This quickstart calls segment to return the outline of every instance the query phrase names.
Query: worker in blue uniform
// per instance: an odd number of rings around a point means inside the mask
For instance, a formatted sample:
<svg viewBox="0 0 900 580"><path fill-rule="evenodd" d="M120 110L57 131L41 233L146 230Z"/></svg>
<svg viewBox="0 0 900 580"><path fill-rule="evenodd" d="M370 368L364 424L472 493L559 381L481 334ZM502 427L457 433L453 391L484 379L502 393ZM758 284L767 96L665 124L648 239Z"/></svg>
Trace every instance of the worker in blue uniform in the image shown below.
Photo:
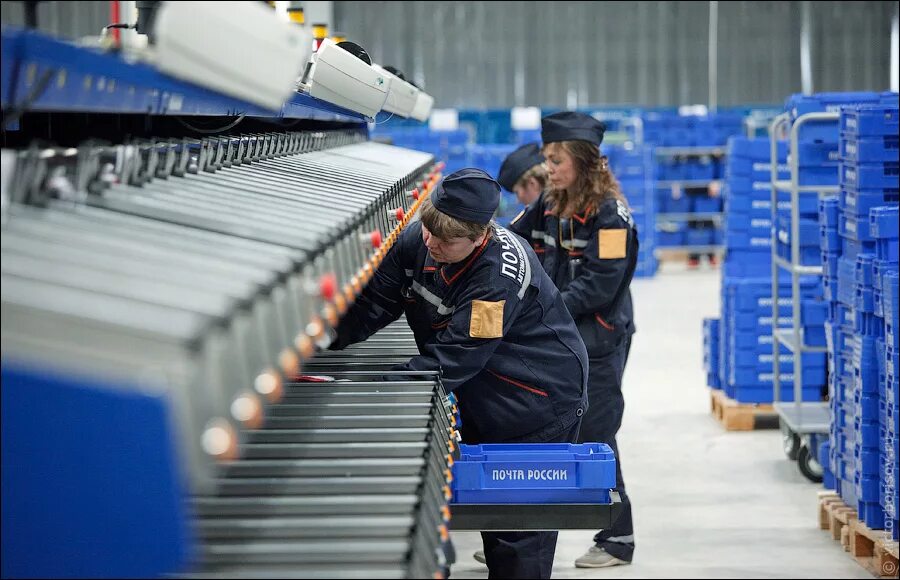
<svg viewBox="0 0 900 580"><path fill-rule="evenodd" d="M477 169L464 169L447 176L421 205L421 220L410 224L387 254L373 278L339 324L331 349L339 349L363 340L405 313L420 352L396 371L440 370L445 389L455 394L462 419L462 436L465 443L574 442L587 404L587 351L559 292L542 268L533 250L517 236L491 222L500 198L500 186L486 173ZM556 532L482 533L491 578L549 578L556 546Z"/></svg>
<svg viewBox="0 0 900 580"><path fill-rule="evenodd" d="M547 173L543 165L544 158L537 143L528 143L518 148L506 157L500 167L497 180L503 188L515 194L519 203L526 206L535 202L540 196L547 184Z"/></svg>
<svg viewBox="0 0 900 580"><path fill-rule="evenodd" d="M623 510L612 528L596 533L594 546L574 563L579 567L602 567L631 563L635 546L630 502L625 490L616 438L624 412L622 379L634 331L633 312L630 287L638 256L638 234L624 197L599 148L606 127L592 116L573 112L561 112L542 118L542 140L549 180L548 190L512 222L510 228L531 243L544 268L560 290L566 305L575 320L587 348L590 362L589 391L590 409L584 417L579 442L601 442L609 444L616 454L617 486L623 501Z"/></svg>

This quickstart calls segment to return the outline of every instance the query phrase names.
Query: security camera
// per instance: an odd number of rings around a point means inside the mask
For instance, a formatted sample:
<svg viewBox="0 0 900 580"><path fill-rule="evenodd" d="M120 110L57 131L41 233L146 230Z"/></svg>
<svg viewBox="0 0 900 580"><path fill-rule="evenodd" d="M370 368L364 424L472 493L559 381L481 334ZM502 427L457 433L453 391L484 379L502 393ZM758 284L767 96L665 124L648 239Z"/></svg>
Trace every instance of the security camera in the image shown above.
<svg viewBox="0 0 900 580"><path fill-rule="evenodd" d="M387 67L382 67L373 63L372 67L383 74L390 80L387 98L382 108L389 112L405 118L410 117L418 98L419 90L403 79L401 75L389 71Z"/></svg>
<svg viewBox="0 0 900 580"><path fill-rule="evenodd" d="M296 81L310 57L312 38L303 28L282 21L274 12L258 2L231 2L225 11L215 2L181 1L160 3L153 28L156 43L155 58L159 69L173 76L275 111L280 110L283 104L295 91Z"/></svg>
<svg viewBox="0 0 900 580"><path fill-rule="evenodd" d="M384 107L391 81L384 72L374 68L353 54L343 49L326 37L317 52L312 55L312 59L303 82L304 88L311 96L351 110L372 118Z"/></svg>
<svg viewBox="0 0 900 580"><path fill-rule="evenodd" d="M417 97L415 106L411 112L410 117L423 122L428 120L434 104L434 98L423 91L420 91Z"/></svg>

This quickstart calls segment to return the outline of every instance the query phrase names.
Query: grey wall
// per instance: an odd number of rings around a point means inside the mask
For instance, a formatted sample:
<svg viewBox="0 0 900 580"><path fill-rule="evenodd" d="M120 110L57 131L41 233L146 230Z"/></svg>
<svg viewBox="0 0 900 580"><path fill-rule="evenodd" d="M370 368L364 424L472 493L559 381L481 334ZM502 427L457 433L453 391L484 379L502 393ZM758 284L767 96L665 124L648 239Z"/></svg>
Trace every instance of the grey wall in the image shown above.
<svg viewBox="0 0 900 580"><path fill-rule="evenodd" d="M436 97L438 106L471 107L507 107L517 105L574 106L611 104L670 105L707 102L709 90L709 2L633 2L374 2L338 1L333 3L336 27L367 48L377 62L396 66ZM800 58L801 2L769 2L732 1L718 3L718 104L780 103L788 94L801 91ZM887 90L890 78L890 23L898 3L892 1L811 2L813 91Z"/></svg>
<svg viewBox="0 0 900 580"><path fill-rule="evenodd" d="M56 36L71 38L100 35L102 28L110 23L110 3L106 1L48 1L38 3L38 28ZM24 26L23 2L15 1L3 1L0 5L0 21L5 25Z"/></svg>

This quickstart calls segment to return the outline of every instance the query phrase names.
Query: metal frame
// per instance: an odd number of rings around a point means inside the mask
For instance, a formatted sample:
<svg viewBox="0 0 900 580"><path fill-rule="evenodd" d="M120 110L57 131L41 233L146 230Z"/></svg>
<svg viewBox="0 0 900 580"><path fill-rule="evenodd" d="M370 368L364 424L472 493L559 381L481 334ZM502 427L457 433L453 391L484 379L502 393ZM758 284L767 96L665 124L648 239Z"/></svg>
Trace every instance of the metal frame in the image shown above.
<svg viewBox="0 0 900 580"><path fill-rule="evenodd" d="M803 379L803 353L825 352L826 348L805 345L800 316L801 303L800 276L822 274L822 266L804 266L800 264L800 247L798 243L800 226L799 205L799 195L803 193L816 192L820 195L836 193L840 189L833 186L799 186L798 136L801 128L804 124L838 121L839 113L810 113L799 117L791 124L790 113L783 113L775 118L770 126L771 199L772 281L773 392L773 407L790 430L802 436L829 432L830 426L830 412L828 403L802 401ZM778 242L775 224L778 210L778 192L787 191L791 196L791 262L782 259L778 254ZM779 307L779 275L782 268L791 274L792 330L788 331L778 329ZM794 403L781 403L780 354L782 344L794 354ZM792 176L789 182L777 180L778 170L777 141L790 124L790 148L789 167Z"/></svg>
<svg viewBox="0 0 900 580"><path fill-rule="evenodd" d="M2 40L3 72L0 82L0 99L4 107L25 102L46 74L48 81L28 105L27 111L126 113L153 115L219 116L243 115L250 117L296 119L310 119L362 124L368 120L362 115L301 93L293 94L279 110L273 111L172 77L143 62L130 62L119 55L80 47L36 32L4 28Z"/></svg>

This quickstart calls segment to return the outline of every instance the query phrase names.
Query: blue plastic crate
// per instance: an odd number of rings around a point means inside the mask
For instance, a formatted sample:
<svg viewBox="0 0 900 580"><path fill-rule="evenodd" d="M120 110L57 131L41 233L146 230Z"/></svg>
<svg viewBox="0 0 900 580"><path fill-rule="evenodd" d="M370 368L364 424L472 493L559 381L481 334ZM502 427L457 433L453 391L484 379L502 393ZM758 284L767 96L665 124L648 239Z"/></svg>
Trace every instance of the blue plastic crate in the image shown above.
<svg viewBox="0 0 900 580"><path fill-rule="evenodd" d="M900 215L900 207L895 205L891 206L874 207L869 211L870 233L876 240L876 251L878 259L885 261L897 261L900 257L898 245L900 241L900 224L897 219Z"/></svg>
<svg viewBox="0 0 900 580"><path fill-rule="evenodd" d="M771 403L774 399L773 387L770 380L769 384L763 385L744 386L742 385L726 387L726 394L731 398L740 403ZM804 386L801 392L803 401L821 401L821 387L817 386ZM788 381L782 381L782 386L780 400L786 402L794 402L794 395L793 382L792 379Z"/></svg>
<svg viewBox="0 0 900 580"><path fill-rule="evenodd" d="M537 444L502 444L460 445L460 459L453 464L453 481L454 503L610 503L609 491L616 486L614 454L607 444L595 443L573 444L561 443Z"/></svg>
<svg viewBox="0 0 900 580"><path fill-rule="evenodd" d="M734 136L728 140L728 157L743 157L768 162L771 158L771 147L769 138L749 138L741 136ZM786 141L776 141L776 153L777 159L781 162L786 161L788 153L789 143Z"/></svg>
<svg viewBox="0 0 900 580"><path fill-rule="evenodd" d="M881 454L880 450L872 449L864 449L858 445L854 445L855 453L854 461L857 473L866 476L874 476L877 480L881 471Z"/></svg>
<svg viewBox="0 0 900 580"><path fill-rule="evenodd" d="M828 306L824 301L814 300L802 300L801 303L800 317L802 326L824 325L827 318Z"/></svg>
<svg viewBox="0 0 900 580"><path fill-rule="evenodd" d="M686 233L686 244L690 246L705 246L713 244L715 237L715 230L711 228L689 228Z"/></svg>
<svg viewBox="0 0 900 580"><path fill-rule="evenodd" d="M894 135L863 138L846 135L842 137L840 144L840 158L845 161L856 163L892 162L897 160L900 153L900 139L895 133Z"/></svg>
<svg viewBox="0 0 900 580"><path fill-rule="evenodd" d="M722 211L722 198L698 195L696 196L692 196L692 202L691 211L699 213L716 213Z"/></svg>
<svg viewBox="0 0 900 580"><path fill-rule="evenodd" d="M883 135L894 136L898 135L898 106L874 105L864 106L848 106L841 109L840 124L840 129L843 134L854 136L879 136Z"/></svg>
<svg viewBox="0 0 900 580"><path fill-rule="evenodd" d="M876 290L884 290L884 275L888 272L896 272L900 266L897 260L883 260L880 258L875 258L872 262L872 286L874 286Z"/></svg>
<svg viewBox="0 0 900 580"><path fill-rule="evenodd" d="M826 278L836 278L838 273L837 269L840 256L840 252L826 252L822 251L821 257L823 270L823 276Z"/></svg>
<svg viewBox="0 0 900 580"><path fill-rule="evenodd" d="M867 190L858 190L852 187L842 186L841 191L841 210L843 214L852 217L862 217L869 216L870 210L875 207L883 206L896 205L900 202L900 189L894 188Z"/></svg>
<svg viewBox="0 0 900 580"><path fill-rule="evenodd" d="M819 222L821 227L832 228L836 229L838 226L838 221L841 211L841 201L839 196L832 195L819 199Z"/></svg>
<svg viewBox="0 0 900 580"><path fill-rule="evenodd" d="M816 266L821 265L821 254L819 246L801 246L799 249L799 264L806 266ZM778 248L778 254L781 258L790 262L792 259L792 250L789 245L782 243L779 239Z"/></svg>
<svg viewBox="0 0 900 580"><path fill-rule="evenodd" d="M884 326L882 317L876 316L874 312L865 312L857 308L854 312L854 329L856 333L862 336L868 336L877 338L884 336ZM865 301L865 293L861 296L857 296L858 301Z"/></svg>
<svg viewBox="0 0 900 580"><path fill-rule="evenodd" d="M837 163L840 159L840 148L838 142L802 142L798 144L798 162L800 167Z"/></svg>
<svg viewBox="0 0 900 580"><path fill-rule="evenodd" d="M876 392L865 391L861 388L854 388L854 405L856 412L855 416L865 422L874 423L880 423L880 399Z"/></svg>
<svg viewBox="0 0 900 580"><path fill-rule="evenodd" d="M866 243L874 250L875 249L874 238L872 238L870 231L870 223L868 219L864 217L856 218L845 216L840 221L839 233L842 237L859 242Z"/></svg>
<svg viewBox="0 0 900 580"><path fill-rule="evenodd" d="M799 167L798 178L798 182L800 186L834 186L838 185L841 175L840 168L840 163L831 163L812 166Z"/></svg>
<svg viewBox="0 0 900 580"><path fill-rule="evenodd" d="M823 294L825 299L834 302L836 302L838 298L837 293L838 281L837 277L827 276L823 278L824 294Z"/></svg>
<svg viewBox="0 0 900 580"><path fill-rule="evenodd" d="M890 163L864 164L842 163L840 172L841 184L858 189L889 188L896 188L900 177L900 165L896 163Z"/></svg>
<svg viewBox="0 0 900 580"><path fill-rule="evenodd" d="M790 113L792 119L811 112L840 112L842 108L863 105L876 105L880 103L882 98L879 93L871 92L824 92L811 95L799 94L793 94L786 99L785 110Z"/></svg>
<svg viewBox="0 0 900 580"><path fill-rule="evenodd" d="M874 283L873 276L873 262L875 258L874 254L870 253L861 253L856 256L854 281L859 285L871 287Z"/></svg>

